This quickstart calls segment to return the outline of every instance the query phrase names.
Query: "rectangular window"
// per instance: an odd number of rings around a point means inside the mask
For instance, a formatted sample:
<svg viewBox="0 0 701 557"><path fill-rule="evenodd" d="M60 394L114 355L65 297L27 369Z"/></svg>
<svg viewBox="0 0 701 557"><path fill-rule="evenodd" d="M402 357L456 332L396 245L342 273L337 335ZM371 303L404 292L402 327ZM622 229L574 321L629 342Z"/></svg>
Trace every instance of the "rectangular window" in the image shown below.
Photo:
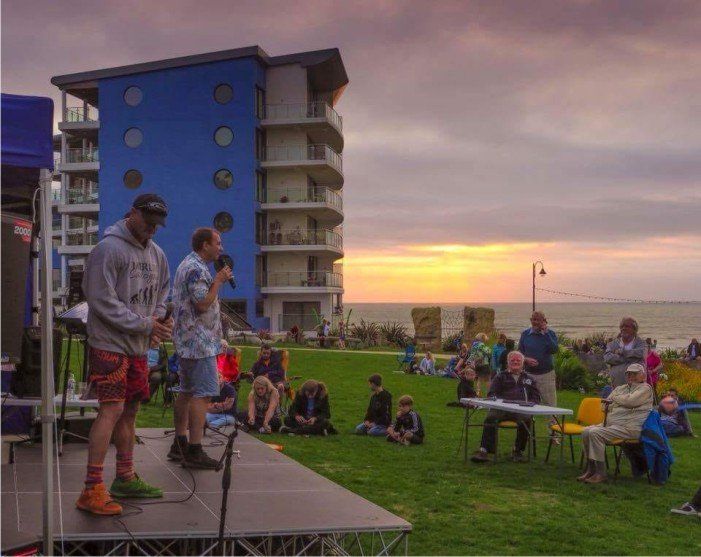
<svg viewBox="0 0 701 557"><path fill-rule="evenodd" d="M256 243L261 244L261 245L266 244L267 217L265 213L256 212L255 217L255 227Z"/></svg>
<svg viewBox="0 0 701 557"><path fill-rule="evenodd" d="M256 159L260 161L265 160L265 154L266 138L265 131L259 128L256 128L255 133L255 153Z"/></svg>
<svg viewBox="0 0 701 557"><path fill-rule="evenodd" d="M262 203L266 202L266 193L267 187L266 182L266 174L260 171L256 171L256 200Z"/></svg>
<svg viewBox="0 0 701 557"><path fill-rule="evenodd" d="M256 86L255 91L255 114L257 118L261 119L265 118L265 90L264 90Z"/></svg>
<svg viewBox="0 0 701 557"><path fill-rule="evenodd" d="M258 298L255 302L255 308L256 318L260 318L264 317L264 299L260 298Z"/></svg>

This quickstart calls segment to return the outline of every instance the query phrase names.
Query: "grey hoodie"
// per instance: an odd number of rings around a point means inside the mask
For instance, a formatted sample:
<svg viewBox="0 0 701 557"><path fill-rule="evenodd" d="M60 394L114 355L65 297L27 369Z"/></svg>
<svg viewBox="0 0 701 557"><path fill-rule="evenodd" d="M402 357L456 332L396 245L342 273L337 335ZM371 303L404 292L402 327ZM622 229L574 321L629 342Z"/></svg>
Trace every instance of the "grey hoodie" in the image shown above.
<svg viewBox="0 0 701 557"><path fill-rule="evenodd" d="M125 219L106 229L104 237L94 248L88 258L82 285L89 307L87 327L89 345L94 348L116 352L132 356L142 356L148 351L153 315L161 317L165 314L165 303L168 296L170 283L168 262L162 249L150 240L145 247L136 240L128 229Z"/></svg>

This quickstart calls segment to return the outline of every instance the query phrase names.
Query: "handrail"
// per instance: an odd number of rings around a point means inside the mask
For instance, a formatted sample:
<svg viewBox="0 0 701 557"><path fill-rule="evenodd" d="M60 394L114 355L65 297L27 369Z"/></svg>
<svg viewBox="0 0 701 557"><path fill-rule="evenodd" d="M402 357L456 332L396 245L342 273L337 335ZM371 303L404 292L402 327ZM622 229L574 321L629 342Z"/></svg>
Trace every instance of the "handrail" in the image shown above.
<svg viewBox="0 0 701 557"><path fill-rule="evenodd" d="M98 202L99 194L98 190L93 190L87 193L80 190L73 190L69 189L67 197L68 197L68 204L93 204Z"/></svg>
<svg viewBox="0 0 701 557"><path fill-rule="evenodd" d="M326 144L313 144L301 145L298 144L294 145L272 146L266 146L263 160L268 162L307 161L325 161L334 166L340 171L342 171L342 156Z"/></svg>
<svg viewBox="0 0 701 557"><path fill-rule="evenodd" d="M66 163L80 163L99 162L99 154L98 149L93 149L71 148L66 150Z"/></svg>
<svg viewBox="0 0 701 557"><path fill-rule="evenodd" d="M269 104L265 106L265 119L275 120L294 119L321 118L326 118L341 131L343 124L342 116L325 101L313 101L306 103L291 103Z"/></svg>
<svg viewBox="0 0 701 557"><path fill-rule="evenodd" d="M275 287L293 286L298 287L337 287L341 288L343 285L343 275L328 271L288 271L286 272L267 272L267 282L262 286Z"/></svg>
<svg viewBox="0 0 701 557"><path fill-rule="evenodd" d="M343 245L343 239L341 235L330 230L324 229L301 229L300 228L279 230L275 229L270 229L266 237L262 239L264 245L325 245L342 249Z"/></svg>
<svg viewBox="0 0 701 557"><path fill-rule="evenodd" d="M90 108L82 107L66 107L65 120L67 122L94 122L98 119L91 117L90 112Z"/></svg>
<svg viewBox="0 0 701 557"><path fill-rule="evenodd" d="M343 199L337 192L325 186L317 186L313 187L303 186L280 186L268 188L263 203L326 203L341 210L343 206Z"/></svg>

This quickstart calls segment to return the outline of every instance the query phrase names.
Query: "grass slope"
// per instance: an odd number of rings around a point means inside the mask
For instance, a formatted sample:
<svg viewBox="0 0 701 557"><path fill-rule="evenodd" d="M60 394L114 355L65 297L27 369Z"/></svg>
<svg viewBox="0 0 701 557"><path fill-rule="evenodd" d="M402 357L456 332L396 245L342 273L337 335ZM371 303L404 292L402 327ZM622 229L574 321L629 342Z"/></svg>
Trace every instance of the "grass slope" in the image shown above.
<svg viewBox="0 0 701 557"><path fill-rule="evenodd" d="M456 381L392 373L396 366L395 356L324 351L299 351L292 352L290 374L324 381L330 389L333 422L341 434L324 438L306 438L272 435L265 440L283 444L285 454L343 486L410 521L414 527L409 546L411 554L701 554L701 523L697 520L670 514L668 509L690 499L701 482L700 440L687 438L672 440L676 461L670 481L662 488L632 479L625 461L623 475L616 483L594 486L582 485L574 480L579 470L566 461L560 473L552 456L550 464L543 464L544 446L539 447L538 462L531 465L503 461L494 466L465 465L456 453L463 416L462 410L444 406L455 396ZM422 446L400 447L378 439L356 437L350 433L362 419L369 395L366 378L375 371L383 374L385 385L396 401L401 394L412 394L427 431L426 443ZM138 426L172 427L172 410L161 418L161 405L145 404L138 417ZM559 404L576 410L581 394L561 391ZM248 369L254 358L255 348L243 348L243 369ZM514 433L502 432L501 450L508 451ZM700 414L691 415L696 432L701 432ZM471 450L475 448L478 429L471 430ZM249 385L242 387L241 400L245 400Z"/></svg>

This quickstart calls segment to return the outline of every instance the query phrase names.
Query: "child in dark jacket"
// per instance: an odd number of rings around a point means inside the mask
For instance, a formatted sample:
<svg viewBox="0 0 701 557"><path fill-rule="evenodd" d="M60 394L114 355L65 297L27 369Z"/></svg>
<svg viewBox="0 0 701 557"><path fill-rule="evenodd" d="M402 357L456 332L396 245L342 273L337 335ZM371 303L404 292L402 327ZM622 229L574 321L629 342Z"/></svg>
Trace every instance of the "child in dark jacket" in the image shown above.
<svg viewBox="0 0 701 557"><path fill-rule="evenodd" d="M356 433L360 435L381 436L385 436L391 423L391 419L392 395L382 387L382 377L378 374L374 374L368 378L368 383L373 393L370 400L363 422L356 427Z"/></svg>
<svg viewBox="0 0 701 557"><path fill-rule="evenodd" d="M387 429L387 441L399 443L406 445L423 443L424 437L424 431L422 422L420 416L413 409L413 398L408 395L403 395L398 401L398 410L396 418L393 424Z"/></svg>
<svg viewBox="0 0 701 557"><path fill-rule="evenodd" d="M284 421L284 426L280 429L280 433L291 433L309 435L325 435L337 433L330 421L331 414L327 389L324 383L313 380L308 380L303 384L290 407L288 415Z"/></svg>

